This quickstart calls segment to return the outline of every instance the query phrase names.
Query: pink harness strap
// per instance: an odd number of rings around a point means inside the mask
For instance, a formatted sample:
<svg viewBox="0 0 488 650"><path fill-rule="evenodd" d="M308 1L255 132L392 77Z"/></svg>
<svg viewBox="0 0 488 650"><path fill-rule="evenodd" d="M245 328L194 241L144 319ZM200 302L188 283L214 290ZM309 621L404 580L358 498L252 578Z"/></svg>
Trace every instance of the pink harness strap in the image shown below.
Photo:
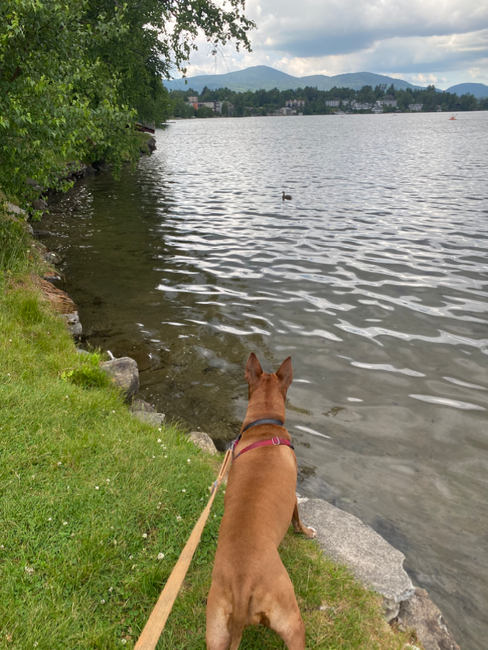
<svg viewBox="0 0 488 650"><path fill-rule="evenodd" d="M285 439L277 437L270 439L265 440L256 442L249 445L242 450L234 458L234 452L237 445L240 439L240 437L235 441L234 441L232 449L233 453L233 461L246 452L259 447L268 446L287 446L294 450L293 446L290 440Z"/></svg>

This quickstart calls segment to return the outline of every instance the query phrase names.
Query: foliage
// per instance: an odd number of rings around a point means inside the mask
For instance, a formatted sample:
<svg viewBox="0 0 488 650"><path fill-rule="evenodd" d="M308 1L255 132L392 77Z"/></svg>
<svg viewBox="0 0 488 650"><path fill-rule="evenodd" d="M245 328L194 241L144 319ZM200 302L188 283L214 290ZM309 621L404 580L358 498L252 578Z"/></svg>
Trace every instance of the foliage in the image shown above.
<svg viewBox="0 0 488 650"><path fill-rule="evenodd" d="M373 104L378 100L389 98L397 99L398 110L407 111L410 104L418 103L423 105L423 111L437 111L439 106L444 111L468 111L488 108L488 100L477 100L472 94L459 97L455 93L440 92L433 86L422 89L395 90L394 85L379 84L373 90L372 86L365 86L359 90L335 87L327 91L321 91L311 87L301 89L280 91L279 89L238 92L225 88L213 90L204 87L199 96L200 102L223 101L222 112L224 116L228 113L229 102L234 106L233 116L241 117L252 114L257 115L273 114L285 105L286 100L301 99L305 100L305 106L299 109L305 114L328 114L336 111L337 107L326 107L326 101L336 99L342 102L354 100ZM189 117L194 114L184 114L184 106L188 112L194 110L185 103L189 95L199 95L190 88L184 91L174 90L170 92L172 115L180 117ZM346 104L339 106L344 110L351 110L350 106ZM396 108L385 107L385 112ZM228 107L224 112L224 105Z"/></svg>
<svg viewBox="0 0 488 650"><path fill-rule="evenodd" d="M23 268L26 259L29 255L29 250L28 246L29 240L24 224L18 220L10 217L2 212L2 207L0 204L0 272L14 273Z"/></svg>
<svg viewBox="0 0 488 650"><path fill-rule="evenodd" d="M215 49L232 39L249 49L247 33L254 25L242 15L243 0L230 0L222 6L209 0L129 0L124 4L111 0L4 0L0 5L0 187L9 200L16 197L25 208L40 191L25 182L30 178L43 188L58 187L65 170L65 162L103 158L114 165L115 173L125 161L139 157L138 142L133 136L135 119L161 121L167 114L169 105L168 94L161 82L161 76L169 74L174 67L181 67L188 58L196 35L202 31Z"/></svg>
<svg viewBox="0 0 488 650"><path fill-rule="evenodd" d="M81 360L81 364L77 367L73 367L62 371L61 375L61 379L83 388L100 388L110 385L110 380L106 372L99 367L99 364L102 359L102 355L99 351L90 354L82 355Z"/></svg>
<svg viewBox="0 0 488 650"><path fill-rule="evenodd" d="M82 159L91 156L94 142L101 149L110 153L111 160L120 166L125 158L135 154L135 148L131 146L131 130L126 127L134 123L135 113L127 107L119 104L117 95L119 80L101 59L88 60L87 51L91 43L104 43L112 34L125 32L119 12L110 19L99 13L90 20L86 16L87 0L66 0L63 4L53 0L7 0L0 5L0 184L7 198L15 197L26 206L36 194L35 188L25 183L28 178L34 178L39 185L47 188L55 186L64 170L63 161Z"/></svg>
<svg viewBox="0 0 488 650"><path fill-rule="evenodd" d="M99 57L120 74L121 79L120 94L127 104L137 108L139 119L161 122L167 108L165 92L162 88L161 79L170 77L175 68L180 70L188 60L191 52L195 47L193 40L199 33L203 34L211 45L213 55L222 46L231 40L235 41L238 50L240 45L250 50L250 45L247 33L255 24L243 15L244 0L229 0L225 3L203 0L129 0L124 6L123 24L127 27L122 33L111 33L110 37L93 48L93 57ZM118 3L111 0L91 0L91 14L102 12L114 20L118 14Z"/></svg>

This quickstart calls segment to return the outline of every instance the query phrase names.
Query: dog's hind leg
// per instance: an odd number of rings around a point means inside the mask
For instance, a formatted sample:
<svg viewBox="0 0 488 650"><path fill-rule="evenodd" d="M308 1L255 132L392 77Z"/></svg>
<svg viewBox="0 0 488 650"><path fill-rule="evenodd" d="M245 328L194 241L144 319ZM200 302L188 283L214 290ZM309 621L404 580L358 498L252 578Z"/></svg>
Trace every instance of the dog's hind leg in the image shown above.
<svg viewBox="0 0 488 650"><path fill-rule="evenodd" d="M315 529L311 527L304 526L300 519L298 511L298 503L296 499L292 519L292 523L295 533L302 533L308 538L312 538L316 537L317 533Z"/></svg>

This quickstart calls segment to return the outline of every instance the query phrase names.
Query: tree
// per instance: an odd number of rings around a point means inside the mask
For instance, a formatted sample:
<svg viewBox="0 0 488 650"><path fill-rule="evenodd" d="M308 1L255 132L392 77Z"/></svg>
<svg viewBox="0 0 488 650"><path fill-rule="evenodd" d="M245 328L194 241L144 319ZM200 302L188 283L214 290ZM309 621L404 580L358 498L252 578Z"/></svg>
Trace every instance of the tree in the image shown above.
<svg viewBox="0 0 488 650"><path fill-rule="evenodd" d="M46 188L55 186L63 170L63 162L103 156L118 169L126 160L135 159L138 154L138 144L132 130L136 119L157 121L169 111L168 96L160 81L188 60L197 33L203 32L214 49L234 38L238 46L250 48L247 32L255 25L243 16L243 0L229 0L225 8L209 0L129 0L125 3L113 0L4 0L0 5L0 187L9 200L15 197L27 207L35 191L25 182L30 177Z"/></svg>
<svg viewBox="0 0 488 650"><path fill-rule="evenodd" d="M99 16L91 20L86 16L87 2L83 0L66 0L62 4L51 0L32 2L28 0L6 0L0 8L0 187L9 200L14 197L27 206L35 193L32 186L25 183L31 177L44 187L53 187L62 173L63 161L84 159L93 151L95 142L99 152L112 151L111 160L120 165L123 158L130 158L135 149L132 129L126 128L134 122L135 114L129 107L118 102L118 89L120 81L100 59L88 60L86 53L92 42L102 43L113 34L125 32L120 13L114 12L111 18Z"/></svg>

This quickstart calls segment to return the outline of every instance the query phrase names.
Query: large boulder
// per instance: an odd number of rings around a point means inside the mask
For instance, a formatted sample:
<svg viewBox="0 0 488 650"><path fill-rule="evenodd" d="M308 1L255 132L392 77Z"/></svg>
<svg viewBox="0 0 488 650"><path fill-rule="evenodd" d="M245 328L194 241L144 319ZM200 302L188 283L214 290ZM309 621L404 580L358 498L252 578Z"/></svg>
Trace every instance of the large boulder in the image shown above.
<svg viewBox="0 0 488 650"><path fill-rule="evenodd" d="M131 402L134 397L137 393L139 389L139 374L136 362L129 357L124 357L100 363L100 367L105 370L116 387L120 389L126 402Z"/></svg>
<svg viewBox="0 0 488 650"><path fill-rule="evenodd" d="M404 555L394 548L371 528L353 516L320 499L299 499L299 509L301 518L304 524L317 529L317 539L325 554L350 568L358 580L366 586L381 594L384 600L385 618L389 622L399 614L400 603L411 597L415 591L412 582L403 568Z"/></svg>
<svg viewBox="0 0 488 650"><path fill-rule="evenodd" d="M414 629L425 650L460 650L459 645L455 642L446 622L440 611L430 598L426 591L417 587L413 596L407 600L401 603L400 610L398 617L398 623L400 628L405 630Z"/></svg>

